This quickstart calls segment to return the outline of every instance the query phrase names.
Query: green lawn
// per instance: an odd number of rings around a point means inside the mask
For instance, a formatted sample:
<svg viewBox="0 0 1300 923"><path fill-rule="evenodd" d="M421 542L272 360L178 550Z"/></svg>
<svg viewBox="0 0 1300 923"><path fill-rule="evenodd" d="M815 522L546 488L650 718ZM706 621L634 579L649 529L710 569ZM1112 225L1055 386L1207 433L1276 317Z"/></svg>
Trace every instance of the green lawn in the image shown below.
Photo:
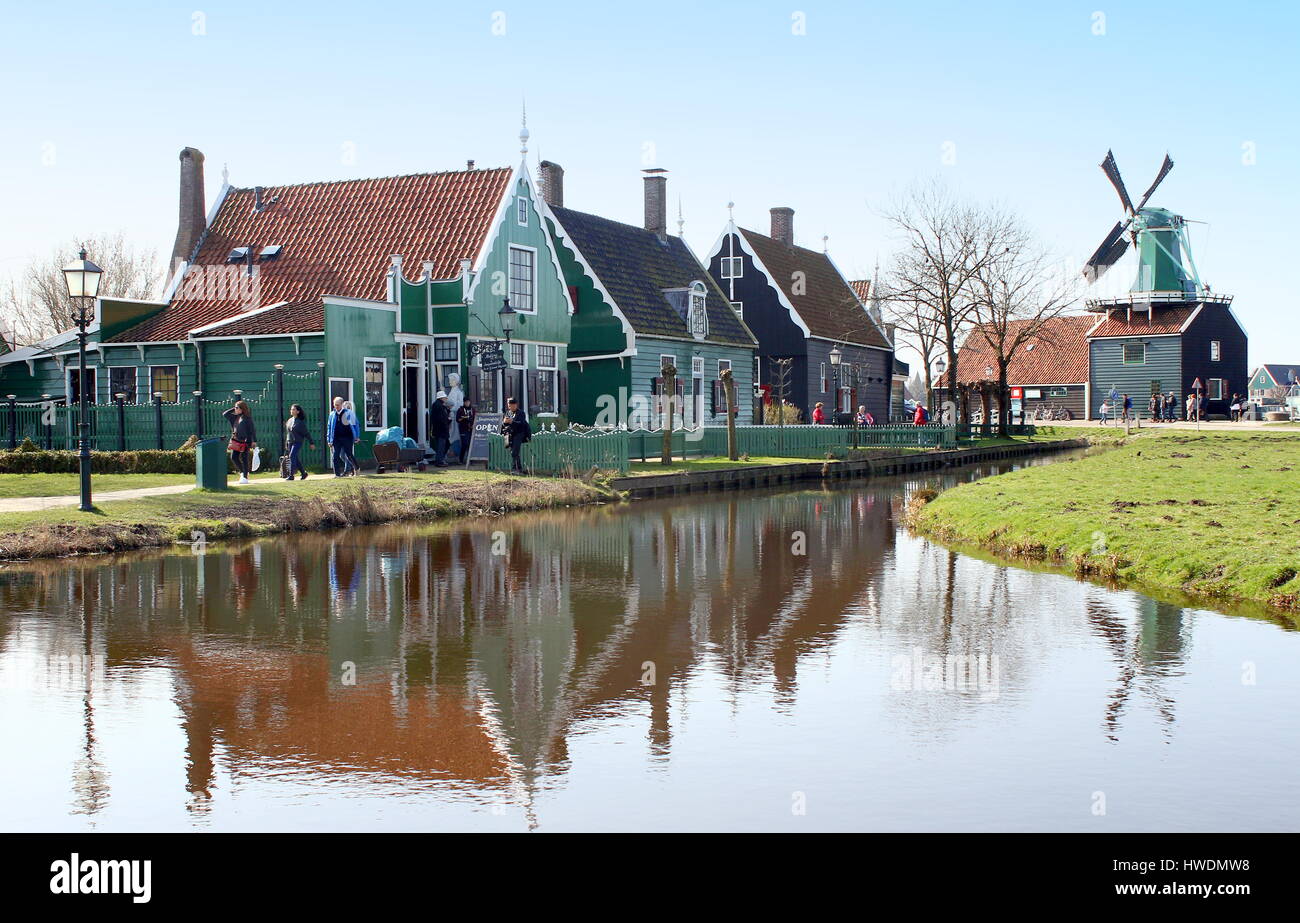
<svg viewBox="0 0 1300 923"><path fill-rule="evenodd" d="M332 528L374 523L591 503L609 498L608 492L575 479L528 478L459 469L444 469L427 473L391 473L340 479L324 478L286 483L273 476L255 477L252 484L224 491L196 491L100 503L92 513L83 513L73 506L34 512L0 513L0 560L120 550L186 541L197 531L209 540L280 532Z"/></svg>
<svg viewBox="0 0 1300 923"><path fill-rule="evenodd" d="M1068 564L1079 574L1121 579L1220 599L1254 601L1293 611L1300 609L1300 473L1300 438L1293 434L1169 431L1147 430L1115 448L1074 461L1028 468L953 488L910 511L912 526L941 540L973 544L1002 555Z"/></svg>
<svg viewBox="0 0 1300 923"><path fill-rule="evenodd" d="M0 498L23 498L74 495L79 493L79 475L75 473L53 474L0 474ZM99 493L180 484L194 484L194 475L145 474L131 475L115 475L107 474L92 476L92 492Z"/></svg>

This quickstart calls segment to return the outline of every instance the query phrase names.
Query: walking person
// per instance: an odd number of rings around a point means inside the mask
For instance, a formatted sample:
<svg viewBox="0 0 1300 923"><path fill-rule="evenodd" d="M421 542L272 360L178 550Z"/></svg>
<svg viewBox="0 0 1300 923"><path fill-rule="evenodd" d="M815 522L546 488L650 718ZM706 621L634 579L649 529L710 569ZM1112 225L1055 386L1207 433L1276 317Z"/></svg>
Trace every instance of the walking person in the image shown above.
<svg viewBox="0 0 1300 923"><path fill-rule="evenodd" d="M874 425L874 419L871 414L867 411L865 405L859 405L855 419L855 425L861 427Z"/></svg>
<svg viewBox="0 0 1300 923"><path fill-rule="evenodd" d="M290 409L290 415L286 423L286 443L288 447L288 474L284 476L286 480L293 481L296 472L300 472L302 480L309 476L301 459L303 443L309 443L312 449L316 447L314 442L310 437L310 432L302 406L294 403Z"/></svg>
<svg viewBox="0 0 1300 923"><path fill-rule="evenodd" d="M822 402L817 402L812 413L812 420L813 424L823 424L825 421L825 415Z"/></svg>
<svg viewBox="0 0 1300 923"><path fill-rule="evenodd" d="M1122 418L1126 425L1132 420L1132 416L1133 406L1131 397L1127 394L1122 394Z"/></svg>
<svg viewBox="0 0 1300 923"><path fill-rule="evenodd" d="M1108 400L1103 399L1099 409L1100 424L1104 426L1108 425L1109 417L1111 410Z"/></svg>
<svg viewBox="0 0 1300 923"><path fill-rule="evenodd" d="M332 451L332 465L335 477L343 477L350 473L355 476L357 467L353 448L356 440L359 436L359 429L354 412L350 410L342 397L335 397L332 411L327 419L326 440Z"/></svg>
<svg viewBox="0 0 1300 923"><path fill-rule="evenodd" d="M531 439L532 431L526 412L514 397L510 397L507 402L507 412L501 424L501 431L506 437L512 460L512 473L525 473L520 456L523 445Z"/></svg>
<svg viewBox="0 0 1300 923"><path fill-rule="evenodd" d="M241 399L236 401L233 407L223 412L223 416L231 426L232 431L228 446L231 453L231 459L240 475L238 484L249 484L253 451L256 446L256 430L248 403Z"/></svg>
<svg viewBox="0 0 1300 923"><path fill-rule="evenodd" d="M434 466L439 467L448 467L446 459L450 439L451 425L451 412L447 400L446 392L439 390L435 396L435 400L432 406L431 423L431 434L434 443L435 455Z"/></svg>
<svg viewBox="0 0 1300 923"><path fill-rule="evenodd" d="M1242 407L1240 396L1234 392L1231 400L1230 407L1230 417L1233 422L1240 422Z"/></svg>
<svg viewBox="0 0 1300 923"><path fill-rule="evenodd" d="M455 422L459 437L459 460L461 464L467 464L471 444L474 421L476 414L475 410L470 399L465 397L461 405L456 408Z"/></svg>
<svg viewBox="0 0 1300 923"><path fill-rule="evenodd" d="M1161 418L1162 396L1157 392L1150 395L1148 411L1151 422L1159 422Z"/></svg>

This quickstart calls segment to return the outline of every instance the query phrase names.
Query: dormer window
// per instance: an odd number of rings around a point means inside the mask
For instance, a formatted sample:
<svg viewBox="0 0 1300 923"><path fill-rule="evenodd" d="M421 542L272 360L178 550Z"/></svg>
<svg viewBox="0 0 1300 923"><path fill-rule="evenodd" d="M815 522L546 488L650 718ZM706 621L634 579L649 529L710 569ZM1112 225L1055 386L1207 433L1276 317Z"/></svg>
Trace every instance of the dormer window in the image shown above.
<svg viewBox="0 0 1300 923"><path fill-rule="evenodd" d="M689 309L690 329L693 336L697 339L704 339L708 334L708 320L706 308L707 299L705 286L700 280L692 283L689 294Z"/></svg>

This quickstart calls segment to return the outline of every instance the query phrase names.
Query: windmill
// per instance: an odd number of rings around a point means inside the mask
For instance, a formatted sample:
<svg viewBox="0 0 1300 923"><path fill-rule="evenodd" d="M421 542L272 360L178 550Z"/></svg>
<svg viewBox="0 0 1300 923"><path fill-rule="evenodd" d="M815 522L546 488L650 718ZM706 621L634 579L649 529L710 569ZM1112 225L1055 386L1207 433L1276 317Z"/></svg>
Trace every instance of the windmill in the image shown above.
<svg viewBox="0 0 1300 923"><path fill-rule="evenodd" d="M1124 219L1116 224L1086 264L1082 275L1092 284L1125 255L1131 244L1139 255L1139 272L1131 292L1178 292L1188 300L1196 299L1202 288L1191 254L1184 217L1164 209L1146 206L1151 196L1171 171L1174 163L1167 153L1153 182L1135 207L1128 193L1112 152L1108 151L1100 166L1118 194L1124 211Z"/></svg>

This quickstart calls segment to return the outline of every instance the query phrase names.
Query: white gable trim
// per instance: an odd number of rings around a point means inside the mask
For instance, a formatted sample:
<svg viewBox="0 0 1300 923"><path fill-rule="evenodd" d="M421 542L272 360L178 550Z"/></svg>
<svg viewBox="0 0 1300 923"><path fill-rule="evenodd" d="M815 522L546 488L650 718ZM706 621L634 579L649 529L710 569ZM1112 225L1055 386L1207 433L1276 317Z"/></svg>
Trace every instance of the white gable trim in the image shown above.
<svg viewBox="0 0 1300 923"><path fill-rule="evenodd" d="M750 257L753 264L767 278L769 287L776 293L778 301L787 311L791 319L802 332L805 338L812 337L810 329L779 285L775 281L775 276L764 264L747 242L743 233L737 228L735 232L735 237L744 253Z"/></svg>
<svg viewBox="0 0 1300 923"><path fill-rule="evenodd" d="M286 305L288 301L282 301L249 311L241 312L235 315L189 330L188 334L192 336L254 316L262 314L279 307Z"/></svg>
<svg viewBox="0 0 1300 923"><path fill-rule="evenodd" d="M621 324L625 341L625 348L623 352L611 355L635 355L635 343L636 331L613 297L606 288L577 245L568 234L557 216L546 206L545 217L551 220L558 235L566 240L566 245L573 253L583 272L592 281L593 286Z"/></svg>

